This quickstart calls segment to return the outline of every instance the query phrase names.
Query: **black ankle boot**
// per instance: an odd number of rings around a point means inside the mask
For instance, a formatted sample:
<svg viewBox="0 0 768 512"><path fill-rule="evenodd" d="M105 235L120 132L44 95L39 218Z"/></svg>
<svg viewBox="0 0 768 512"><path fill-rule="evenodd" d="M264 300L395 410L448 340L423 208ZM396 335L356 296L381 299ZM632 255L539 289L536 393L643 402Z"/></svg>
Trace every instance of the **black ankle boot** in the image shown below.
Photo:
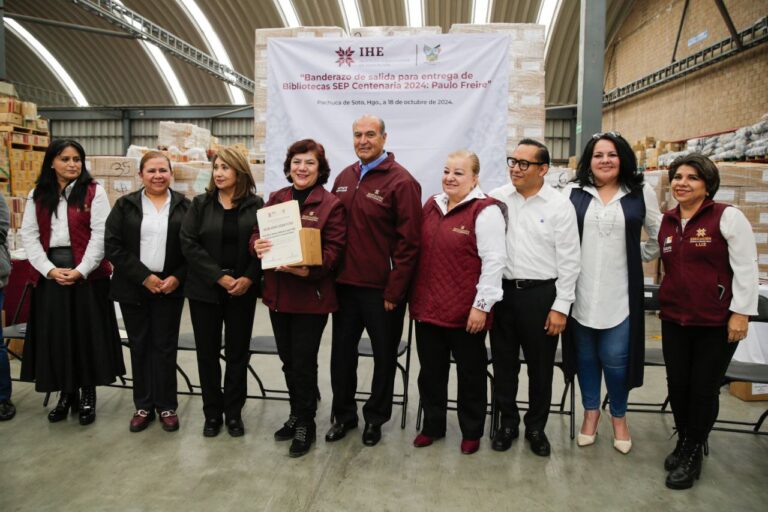
<svg viewBox="0 0 768 512"><path fill-rule="evenodd" d="M665 470L669 472L675 469L679 465L680 461L680 454L683 444L685 440L685 434L681 432L678 432L678 437L676 445L673 451L665 458L664 465Z"/></svg>
<svg viewBox="0 0 768 512"><path fill-rule="evenodd" d="M61 391L59 395L59 399L57 405L49 413L48 418L49 422L53 423L65 420L70 410L73 414L78 411L79 401L78 392L65 392Z"/></svg>
<svg viewBox="0 0 768 512"><path fill-rule="evenodd" d="M683 443L680 452L678 466L668 474L666 481L666 486L671 489L687 489L693 486L695 480L700 477L702 467L703 449L703 444L686 438Z"/></svg>
<svg viewBox="0 0 768 512"><path fill-rule="evenodd" d="M274 439L277 441L282 441L293 440L295 433L298 419L295 415L290 415L288 420L284 424L281 428L274 433Z"/></svg>
<svg viewBox="0 0 768 512"><path fill-rule="evenodd" d="M79 421L81 425L87 425L94 422L96 417L96 390L95 386L84 386L82 389L82 396L80 404Z"/></svg>
<svg viewBox="0 0 768 512"><path fill-rule="evenodd" d="M313 420L310 422L301 422L297 424L295 434L291 445L289 449L289 456L294 458L303 456L309 451L316 438L316 428Z"/></svg>

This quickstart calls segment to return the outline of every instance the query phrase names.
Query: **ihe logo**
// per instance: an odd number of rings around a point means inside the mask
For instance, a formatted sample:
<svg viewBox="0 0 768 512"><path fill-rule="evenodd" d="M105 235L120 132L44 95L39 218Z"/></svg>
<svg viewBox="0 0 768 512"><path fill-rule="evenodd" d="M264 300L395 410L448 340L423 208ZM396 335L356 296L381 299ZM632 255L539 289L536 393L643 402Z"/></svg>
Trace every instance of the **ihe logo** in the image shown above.
<svg viewBox="0 0 768 512"><path fill-rule="evenodd" d="M341 47L335 52L338 56L336 63L340 67L345 64L351 67L351 65L354 61L353 59L354 51L349 47L345 49Z"/></svg>

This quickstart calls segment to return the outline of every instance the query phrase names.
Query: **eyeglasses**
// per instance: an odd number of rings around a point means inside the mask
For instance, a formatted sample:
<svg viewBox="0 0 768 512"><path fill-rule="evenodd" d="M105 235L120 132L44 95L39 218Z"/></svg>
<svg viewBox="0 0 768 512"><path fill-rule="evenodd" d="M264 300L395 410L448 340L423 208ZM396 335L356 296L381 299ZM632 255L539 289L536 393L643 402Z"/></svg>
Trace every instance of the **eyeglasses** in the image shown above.
<svg viewBox="0 0 768 512"><path fill-rule="evenodd" d="M507 164L510 169L515 167L516 164L522 172L526 172L530 165L542 165L546 162L532 162L525 160L519 160L512 157L507 157Z"/></svg>
<svg viewBox="0 0 768 512"><path fill-rule="evenodd" d="M606 131L608 132L603 132L595 133L592 137L592 139L596 140L606 135L609 135L615 138L617 138L622 137L620 133L616 131Z"/></svg>

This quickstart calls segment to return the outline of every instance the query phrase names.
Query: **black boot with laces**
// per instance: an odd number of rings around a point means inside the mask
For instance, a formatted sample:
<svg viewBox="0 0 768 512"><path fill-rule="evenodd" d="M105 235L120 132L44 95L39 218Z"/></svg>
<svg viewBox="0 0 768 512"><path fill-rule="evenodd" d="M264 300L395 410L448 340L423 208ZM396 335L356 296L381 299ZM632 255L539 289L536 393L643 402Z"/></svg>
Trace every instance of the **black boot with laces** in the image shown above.
<svg viewBox="0 0 768 512"><path fill-rule="evenodd" d="M289 456L294 458L303 456L310 450L311 446L315 442L316 434L314 421L310 423L303 423L297 424L295 434L291 445L289 449Z"/></svg>
<svg viewBox="0 0 768 512"><path fill-rule="evenodd" d="M668 474L665 484L668 488L678 490L687 489L693 486L695 480L700 477L702 467L703 451L703 444L686 438L683 443L680 452L678 466Z"/></svg>
<svg viewBox="0 0 768 512"><path fill-rule="evenodd" d="M48 413L48 420L52 423L65 420L71 409L72 414L78 412L79 402L78 392L66 392L62 391L59 395L59 399L57 405Z"/></svg>
<svg viewBox="0 0 768 512"><path fill-rule="evenodd" d="M676 445L673 451L665 458L664 465L665 470L669 472L675 469L679 465L680 461L680 454L685 438L685 434L678 431L678 437Z"/></svg>
<svg viewBox="0 0 768 512"><path fill-rule="evenodd" d="M277 441L283 441L292 440L294 437L298 418L294 415L290 415L288 420L284 424L281 428L274 433L274 439Z"/></svg>

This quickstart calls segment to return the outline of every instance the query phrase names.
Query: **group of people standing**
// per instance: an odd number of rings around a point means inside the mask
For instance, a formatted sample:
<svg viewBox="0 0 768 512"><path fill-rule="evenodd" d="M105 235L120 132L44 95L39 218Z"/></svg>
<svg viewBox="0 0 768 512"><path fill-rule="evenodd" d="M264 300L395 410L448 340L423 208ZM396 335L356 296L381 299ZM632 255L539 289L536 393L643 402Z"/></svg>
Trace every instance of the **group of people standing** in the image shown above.
<svg viewBox="0 0 768 512"><path fill-rule="evenodd" d="M329 315L333 314L331 355L332 425L324 439L334 443L357 427L357 348L364 329L372 342L374 370L370 395L362 409L364 445L376 446L391 415L397 355L407 304L415 324L420 370L418 382L425 423L412 444L423 448L446 435L447 384L452 356L457 366L461 452L476 453L484 431L487 399L485 338L489 331L500 424L494 427L492 449L505 452L519 435L518 380L522 352L529 376L529 408L523 418L526 439L535 455L549 456L552 450L545 431L551 400L553 371L559 338L567 377L578 376L585 413L577 444L585 447L597 442L603 376L609 398L614 448L625 455L633 446L625 415L629 390L643 384L644 334L642 261L662 256L666 273L660 293L664 356L679 443L665 461L669 488L689 488L700 474L702 447L716 418L719 385L738 341L746 336L748 316L757 310L756 248L749 223L740 211L712 201L719 184L717 167L696 153L677 159L669 170L672 193L680 205L661 216L654 193L637 170L634 154L626 140L615 132L597 133L585 147L574 181L561 193L544 182L551 158L543 143L524 138L507 160L510 183L485 194L479 187L480 161L466 149L449 154L442 175L442 191L421 205L421 186L385 147L387 135L383 120L367 114L353 122L353 142L358 161L342 170L328 192L330 169L322 144L307 138L288 147L283 170L290 185L271 194L267 206L293 200L299 203L302 226L321 230L323 265L262 269L259 262L273 245L260 236L256 211L263 206L244 155L226 148L216 154L207 191L190 201L171 189L172 164L162 153L148 152L139 163L143 189L120 198L110 212L105 193L87 173L83 148L73 140L52 142L35 189L30 193L21 235L36 276L21 375L40 391L60 391L59 400L48 416L53 423L77 411L82 425L95 420L96 388L125 373L112 300L120 303L131 350L135 409L129 430L142 431L157 417L166 431L177 430L176 349L184 297L189 299L203 399L204 436L217 436L224 424L232 437L245 434L241 414L247 393L246 375L257 296L261 293L269 314L290 397L289 417L273 437L291 442L289 456L304 456L316 439L318 349ZM223 345L226 364L223 386L219 358ZM643 227L650 238L641 243Z"/></svg>

